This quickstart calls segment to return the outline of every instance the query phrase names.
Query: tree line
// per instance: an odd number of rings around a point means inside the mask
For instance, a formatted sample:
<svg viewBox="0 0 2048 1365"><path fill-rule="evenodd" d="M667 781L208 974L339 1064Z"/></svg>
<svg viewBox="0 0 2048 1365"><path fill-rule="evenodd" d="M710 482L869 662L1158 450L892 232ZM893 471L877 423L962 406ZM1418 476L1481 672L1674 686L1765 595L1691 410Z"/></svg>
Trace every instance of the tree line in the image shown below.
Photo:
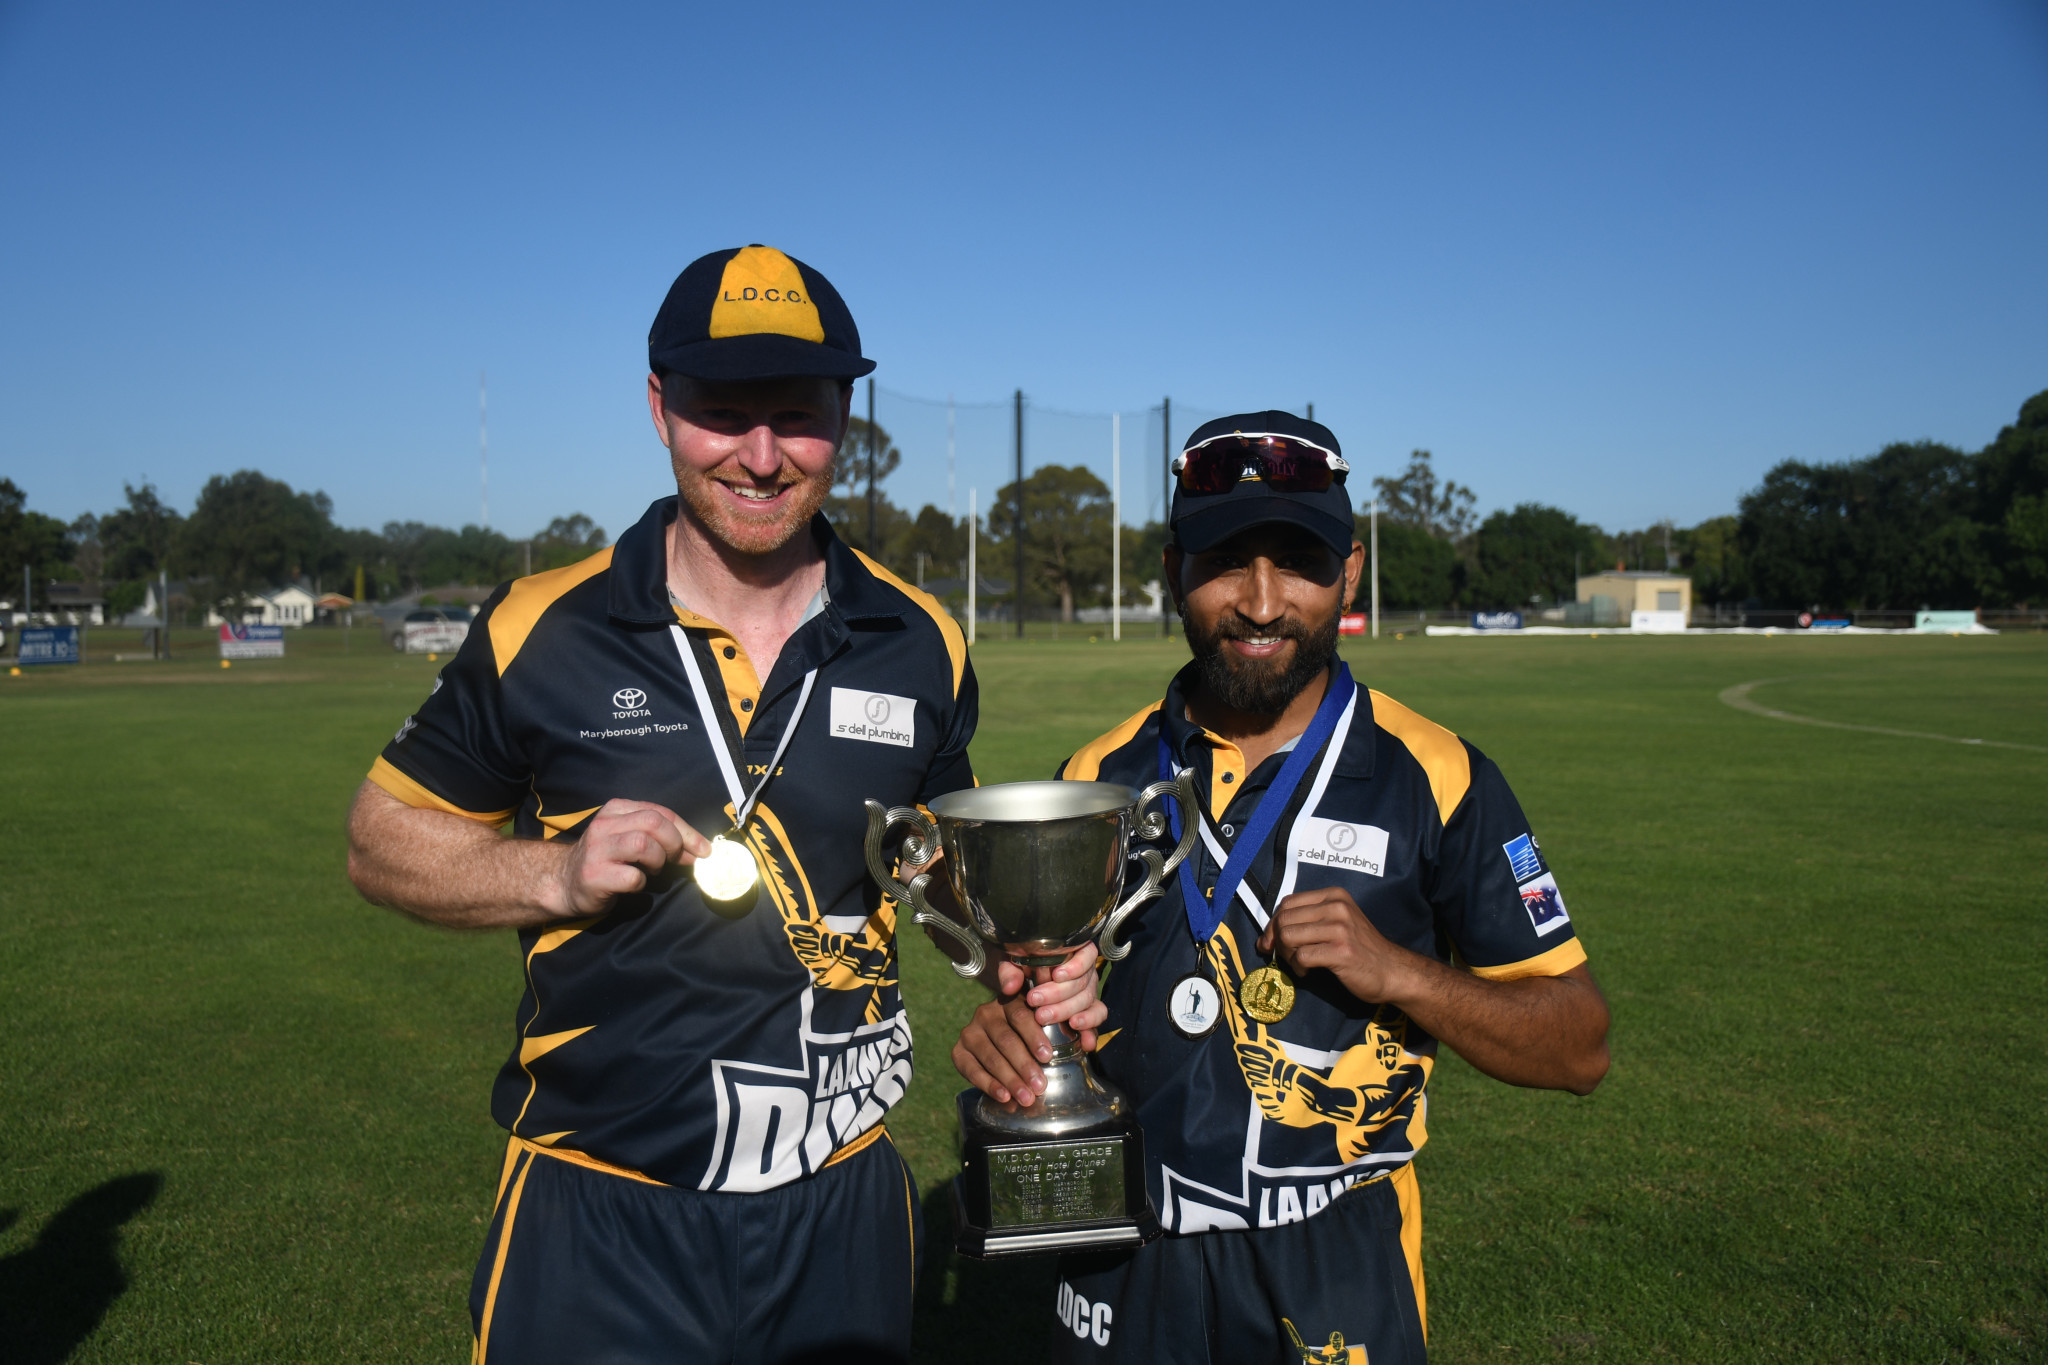
<svg viewBox="0 0 2048 1365"><path fill-rule="evenodd" d="M1554 506L1528 502L1478 518L1475 490L1439 476L1430 451L1414 450L1405 469L1353 493L1361 541L1369 537L1367 499L1377 498L1382 604L1392 610L1497 609L1572 601L1579 576L1611 567L1687 576L1697 604L1864 610L2026 605L2048 599L2048 390L2025 401L2016 420L1977 453L1927 441L1893 444L1866 458L1834 463L1781 462L1728 513L1685 528L1671 523L1610 532ZM1025 605L1071 618L1075 608L1107 605L1110 587L1110 490L1086 467L1046 465L1024 479ZM869 544L865 421L855 419L828 512L841 536L903 575L957 581L965 575L967 525L928 505L914 516L894 506L881 489L901 459L886 430L876 429L874 544ZM1013 572L1017 486L1009 484L990 503L978 554L985 597L1006 601ZM1165 527L1120 527L1127 605L1140 601L1139 585L1157 574Z"/></svg>
<svg viewBox="0 0 2048 1365"><path fill-rule="evenodd" d="M1477 518L1475 490L1439 476L1429 451L1415 450L1401 472L1353 493L1360 539L1368 537L1366 502L1378 499L1381 597L1388 610L1505 609L1573 600L1578 576L1611 566L1688 576L1697 603L1854 609L2003 606L2048 600L2048 390L2023 403L2017 420L1977 453L1930 442L1897 443L1863 459L1834 463L1781 462L1740 499L1736 511L1689 527L1661 525L1611 533L1548 504L1525 503ZM388 522L381 531L336 527L329 498L246 470L208 480L189 515L164 506L153 487L125 487L123 507L67 523L28 509L21 489L0 478L0 585L17 584L25 563L40 577L103 583L110 611L131 610L160 567L195 583L207 603L228 603L260 588L302 578L352 594L359 569L365 596L379 600L444 584L491 585L526 571L572 563L608 543L604 531L580 514L559 518L525 541L473 525L456 530L413 522ZM981 600L991 609L1012 602L1016 535L1023 533L1025 610L1071 620L1076 609L1108 605L1111 579L1111 490L1086 466L1042 465L1023 479L1021 517L1015 483L999 488L977 533ZM929 503L913 514L891 502L886 487L902 456L888 432L854 417L824 511L841 537L908 581L925 583L957 606L964 598L969 525ZM1142 584L1156 577L1167 528L1160 522L1118 528L1127 606L1143 602ZM874 489L870 535L869 452L872 438Z"/></svg>
<svg viewBox="0 0 2048 1365"><path fill-rule="evenodd" d="M1691 578L1696 603L1857 610L2025 606L2048 598L2048 390L2025 400L2016 420L1976 453L1929 441L1894 443L1865 458L1833 463L1781 462L1727 514L1684 529L1670 525L1609 534L1556 508L1529 502L1471 524L1472 495L1452 483L1437 490L1426 452L1416 452L1402 477L1374 480L1382 499L1381 549L1383 602L1396 608L1511 607L1572 598L1576 573L1606 566L1669 571Z"/></svg>
<svg viewBox="0 0 2048 1365"><path fill-rule="evenodd" d="M1417 450L1399 476L1374 479L1371 493L1354 492L1359 539L1370 536L1366 500L1378 496L1382 603L1391 610L1517 605L1573 599L1576 575L1613 564L1693 573L1719 600L1727 586L1714 573L1716 537L1732 538L1734 517L1687 531L1668 527L1610 535L1555 508L1530 503L1477 520L1473 490L1438 478L1430 451ZM1072 620L1076 609L1109 605L1111 576L1111 489L1085 466L1043 465L1024 478L1022 508L1026 611ZM929 504L913 516L890 501L885 486L901 457L885 429L876 428L874 535L870 543L865 421L855 418L826 511L840 537L907 579L923 582L954 602L964 598L968 526ZM1013 482L998 489L986 512L977 552L981 603L991 608L1008 606L1014 574L1018 486ZM1119 528L1126 606L1144 604L1143 583L1159 578L1167 527L1157 521Z"/></svg>
<svg viewBox="0 0 2048 1365"><path fill-rule="evenodd" d="M570 564L608 544L604 530L581 513L555 519L535 536L519 539L472 524L458 530L411 521L386 523L381 531L337 526L327 493L299 491L254 470L210 477L187 514L164 503L154 485L124 485L124 505L104 514L85 513L69 523L28 508L26 493L10 479L0 477L0 595L14 597L26 566L34 583L77 582L99 586L111 618L141 607L149 584L163 572L184 585L172 605L187 613L210 607L231 611L258 592L295 582L378 601L444 585L493 585L524 572Z"/></svg>

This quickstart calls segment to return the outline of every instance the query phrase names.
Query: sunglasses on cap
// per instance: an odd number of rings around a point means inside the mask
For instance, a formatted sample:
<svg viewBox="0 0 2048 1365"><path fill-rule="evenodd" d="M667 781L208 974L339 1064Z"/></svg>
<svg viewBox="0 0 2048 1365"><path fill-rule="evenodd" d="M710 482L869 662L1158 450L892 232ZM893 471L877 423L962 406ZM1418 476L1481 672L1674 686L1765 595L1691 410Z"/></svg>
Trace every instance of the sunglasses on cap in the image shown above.
<svg viewBox="0 0 2048 1365"><path fill-rule="evenodd" d="M1231 433L1210 438L1183 451L1170 466L1184 492L1200 496L1227 492L1243 479L1258 479L1279 492L1322 492L1345 479L1349 464L1338 454L1298 438L1267 433Z"/></svg>

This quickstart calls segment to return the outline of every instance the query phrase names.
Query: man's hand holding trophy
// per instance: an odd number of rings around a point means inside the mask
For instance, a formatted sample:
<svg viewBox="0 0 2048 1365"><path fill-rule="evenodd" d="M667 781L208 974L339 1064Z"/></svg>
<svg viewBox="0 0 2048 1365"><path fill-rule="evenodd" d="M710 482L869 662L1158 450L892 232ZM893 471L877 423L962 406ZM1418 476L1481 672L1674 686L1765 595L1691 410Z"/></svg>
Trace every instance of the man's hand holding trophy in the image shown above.
<svg viewBox="0 0 2048 1365"><path fill-rule="evenodd" d="M1115 783L1052 781L1006 783L952 792L929 803L930 817L912 807L887 808L869 799L866 850L871 875L919 924L954 940L964 952L952 965L964 977L984 977L992 948L1026 973L1056 967L1092 940L1111 962L1125 954L1116 937L1131 915L1160 894L1165 878L1187 857L1199 830L1192 779L1184 775L1137 790ZM1127 1098L1092 1073L1074 1032L1055 1022L1044 1026L1043 1095L1022 1094L1003 1104L971 1088L958 1097L964 1168L955 1186L960 1252L986 1258L1143 1244L1160 1231L1146 1188L1142 1138ZM932 869L900 882L886 844L897 828L906 828L899 857L908 866L937 865L967 924L931 905ZM1169 852L1132 846L1167 838L1166 797L1179 802L1182 837ZM1119 903L1131 863L1143 869L1141 884Z"/></svg>

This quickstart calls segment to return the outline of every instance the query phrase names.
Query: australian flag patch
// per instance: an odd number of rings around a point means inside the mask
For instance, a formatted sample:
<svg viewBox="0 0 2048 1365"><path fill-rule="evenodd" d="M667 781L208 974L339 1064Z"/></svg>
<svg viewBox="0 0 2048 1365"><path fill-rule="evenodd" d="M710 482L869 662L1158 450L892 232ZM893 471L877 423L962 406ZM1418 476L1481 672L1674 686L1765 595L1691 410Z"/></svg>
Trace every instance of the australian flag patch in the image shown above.
<svg viewBox="0 0 2048 1365"><path fill-rule="evenodd" d="M1513 878L1518 885L1542 874L1545 869L1532 836L1526 833L1502 846L1511 866Z"/></svg>
<svg viewBox="0 0 2048 1365"><path fill-rule="evenodd" d="M1518 893L1538 937L1545 936L1570 922L1555 877L1546 873L1540 877L1521 886Z"/></svg>

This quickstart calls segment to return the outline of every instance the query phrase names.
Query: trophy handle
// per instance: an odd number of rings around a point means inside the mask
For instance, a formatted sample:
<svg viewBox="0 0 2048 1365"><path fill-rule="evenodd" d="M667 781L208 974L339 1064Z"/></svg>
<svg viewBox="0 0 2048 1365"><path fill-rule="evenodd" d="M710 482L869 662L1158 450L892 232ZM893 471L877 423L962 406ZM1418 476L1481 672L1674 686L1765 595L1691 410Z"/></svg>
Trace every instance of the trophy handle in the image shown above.
<svg viewBox="0 0 2048 1365"><path fill-rule="evenodd" d="M1159 896L1166 876L1177 868L1190 853L1199 833L1197 800L1192 770L1182 770L1173 780L1154 783L1143 790L1134 809L1136 838L1154 841L1167 833L1170 827L1163 809L1148 809L1157 798L1171 794L1180 805L1183 834L1173 851L1164 857L1155 849L1145 849L1129 855L1143 864L1147 872L1143 884L1108 917L1098 935L1098 947L1104 959L1116 962L1128 953L1130 945L1117 942L1116 935L1130 915L1147 902Z"/></svg>
<svg viewBox="0 0 2048 1365"><path fill-rule="evenodd" d="M983 974L987 959L981 938L951 918L931 908L924 895L932 873L919 873L907 886L897 880L882 846L890 830L899 825L909 827L902 846L902 858L915 864L927 861L939 851L938 833L929 819L915 807L886 808L871 798L864 802L867 813L865 852L869 871L880 887L899 903L910 907L912 924L939 930L959 942L968 954L968 961L950 963L957 974L970 980Z"/></svg>

